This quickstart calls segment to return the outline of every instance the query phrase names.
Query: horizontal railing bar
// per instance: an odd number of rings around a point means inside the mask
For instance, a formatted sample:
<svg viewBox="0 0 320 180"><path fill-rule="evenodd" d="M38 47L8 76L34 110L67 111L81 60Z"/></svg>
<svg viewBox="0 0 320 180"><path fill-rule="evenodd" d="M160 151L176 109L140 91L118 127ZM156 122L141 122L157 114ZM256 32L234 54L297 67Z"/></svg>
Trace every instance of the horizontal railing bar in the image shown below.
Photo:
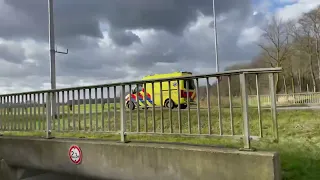
<svg viewBox="0 0 320 180"><path fill-rule="evenodd" d="M295 93L281 94L275 94L278 96L286 96L290 95L288 96L292 95L290 96L297 95L306 95L306 94L310 95L311 93L311 95L315 94L319 94L320 96L320 92L298 92L300 93Z"/></svg>
<svg viewBox="0 0 320 180"><path fill-rule="evenodd" d="M70 136L74 137L74 135L77 137L84 137L88 136L93 137L96 135L98 136L103 135L114 135L116 136L120 134L118 131L120 130L112 131L107 131L97 130L93 131L85 130L81 130L73 131L72 129L70 130L65 130L53 131L53 135L58 135L55 137L60 138L69 138L69 135L59 135L64 133L69 134L70 134ZM38 130L32 130L28 131L22 130L18 130L10 131L2 130L1 132L7 133L6 132L14 134L16 132L27 132L25 133L33 132L42 133L46 133L46 131ZM28 136L34 136L32 135L25 135ZM99 136L95 138L100 138ZM103 137L100 137L102 138L103 140Z"/></svg>
<svg viewBox="0 0 320 180"><path fill-rule="evenodd" d="M205 137L218 138L227 138L242 139L243 137L243 135L228 135L210 134L193 134L175 133L165 133L143 132L125 132L125 134L130 135L142 135L159 136L164 136L162 135L169 136L187 137L200 137L207 138ZM257 140L262 139L258 136L251 136L249 137L253 140Z"/></svg>
<svg viewBox="0 0 320 180"><path fill-rule="evenodd" d="M181 77L167 78L158 79L150 80L141 80L135 81L121 82L106 84L102 84L85 86L71 87L52 90L45 90L35 91L16 93L4 94L0 95L0 97L5 96L21 95L28 94L34 94L45 93L56 92L67 91L83 89L89 89L105 87L110 87L136 84L140 84L156 82L171 81L180 80L184 80L200 78L204 78L217 77L235 75L243 73L250 74L271 73L278 73L282 71L282 68L258 68L256 69L251 69L233 70L222 72L215 73L211 74L197 75L193 75Z"/></svg>
<svg viewBox="0 0 320 180"><path fill-rule="evenodd" d="M239 140L243 138L243 135L227 135L211 134L212 135L206 134L191 134L167 133L163 133L143 132L125 132L126 135L137 135L156 136L174 136L181 137L208 138L224 138L239 139ZM77 136L75 139L80 138L87 138L86 135L92 136L97 135L114 135L116 136L120 134L118 131L95 131L91 132L81 130L76 132ZM9 131L3 130L2 133L6 133L6 132L10 133L19 132L25 132L42 133L46 133L46 131L40 130L34 130L30 131L20 130ZM58 136L60 135L58 134L67 133L72 133L72 131L64 130L59 131L61 132L55 132L56 135L58 135L56 138L69 138L73 139L72 137L64 136ZM262 139L258 136L250 136L251 141L252 140L259 140ZM27 135L25 136L32 137L32 135L31 135ZM16 136L14 135L9 135L12 136Z"/></svg>
<svg viewBox="0 0 320 180"><path fill-rule="evenodd" d="M278 68L261 68L245 69L240 69L240 73L253 74L257 74L272 73L279 73L284 69L280 67L276 67ZM225 72L229 72L231 71L227 71ZM232 75L231 73L230 75Z"/></svg>

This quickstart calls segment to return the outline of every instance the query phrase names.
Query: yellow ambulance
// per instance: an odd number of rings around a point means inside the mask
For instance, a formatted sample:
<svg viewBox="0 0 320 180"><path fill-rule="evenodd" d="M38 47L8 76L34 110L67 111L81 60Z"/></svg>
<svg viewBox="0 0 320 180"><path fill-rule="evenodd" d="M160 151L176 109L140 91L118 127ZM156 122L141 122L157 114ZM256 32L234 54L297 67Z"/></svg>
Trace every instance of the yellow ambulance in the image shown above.
<svg viewBox="0 0 320 180"><path fill-rule="evenodd" d="M176 79L169 82L164 80L162 83L162 88L160 82L153 82L154 91L152 93L152 83L147 83L144 85L142 84L132 89L131 98L129 93L126 97L126 102L127 108L132 109L132 110L136 108L138 101L140 107L144 108L146 103L147 107L154 105L153 104L157 107L163 106L164 107L173 109L174 108L180 107L180 109L184 109L187 107L188 95L190 104L195 104L196 90L194 80L191 79L179 80L179 83ZM142 80L155 80L160 79L180 77L190 76L193 74L190 72L173 72L175 73L149 75L142 78ZM179 92L180 94L180 106L178 106L179 102ZM144 94L146 89L146 96ZM180 85L178 89L178 84ZM170 92L172 94L169 96Z"/></svg>

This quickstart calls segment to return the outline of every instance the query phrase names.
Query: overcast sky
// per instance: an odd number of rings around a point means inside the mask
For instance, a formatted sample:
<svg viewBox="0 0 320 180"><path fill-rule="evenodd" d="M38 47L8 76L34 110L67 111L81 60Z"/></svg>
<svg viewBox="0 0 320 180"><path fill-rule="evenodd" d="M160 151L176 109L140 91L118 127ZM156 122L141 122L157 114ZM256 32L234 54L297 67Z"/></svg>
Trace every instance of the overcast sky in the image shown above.
<svg viewBox="0 0 320 180"><path fill-rule="evenodd" d="M54 0L55 26L57 49L63 51L68 47L69 55L57 55L57 87L63 87L103 83L119 81L135 80L151 73L160 73L176 71L190 71L196 74L215 73L214 36L212 25L212 0L58 0ZM49 69L47 0L0 0L0 93L46 89L50 88ZM251 59L260 52L256 44L259 39L262 27L266 25L268 17L275 13L285 19L296 18L320 4L320 0L216 0L217 21L219 41L219 51L221 66L221 70L228 65L253 60Z"/></svg>

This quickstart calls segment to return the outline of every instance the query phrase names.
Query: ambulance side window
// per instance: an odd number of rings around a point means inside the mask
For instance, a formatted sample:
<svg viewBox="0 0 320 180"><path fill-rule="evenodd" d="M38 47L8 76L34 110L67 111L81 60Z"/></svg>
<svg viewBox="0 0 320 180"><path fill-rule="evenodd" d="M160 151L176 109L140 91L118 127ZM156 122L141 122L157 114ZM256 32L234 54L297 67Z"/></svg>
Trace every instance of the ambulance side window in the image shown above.
<svg viewBox="0 0 320 180"><path fill-rule="evenodd" d="M138 85L137 88L137 92L143 91L142 90L142 85Z"/></svg>
<svg viewBox="0 0 320 180"><path fill-rule="evenodd" d="M136 88L132 89L132 93L131 91L132 94L136 94Z"/></svg>
<svg viewBox="0 0 320 180"><path fill-rule="evenodd" d="M136 93L141 91L142 90L142 86L140 84L137 88L136 86L132 91L132 94L136 94Z"/></svg>
<svg viewBox="0 0 320 180"><path fill-rule="evenodd" d="M188 85L190 90L194 90L195 88L194 80L186 80L184 82L184 88L187 88L187 81L188 81Z"/></svg>

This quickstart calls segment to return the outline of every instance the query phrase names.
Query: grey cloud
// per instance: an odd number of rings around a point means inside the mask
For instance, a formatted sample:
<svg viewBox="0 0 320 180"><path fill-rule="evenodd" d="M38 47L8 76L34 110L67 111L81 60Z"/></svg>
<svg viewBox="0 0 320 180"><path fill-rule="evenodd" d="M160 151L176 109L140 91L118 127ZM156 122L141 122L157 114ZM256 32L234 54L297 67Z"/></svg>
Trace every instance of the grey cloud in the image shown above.
<svg viewBox="0 0 320 180"><path fill-rule="evenodd" d="M109 36L113 41L116 44L120 46L128 46L134 43L135 42L141 42L140 38L137 35L130 31L126 31L122 30L110 29L108 35L109 33Z"/></svg>
<svg viewBox="0 0 320 180"><path fill-rule="evenodd" d="M79 36L73 37L69 36L71 37L59 38L55 38L57 39L56 42L57 46L56 48L60 51L66 51L67 48L68 50L69 48L70 52L79 50L84 49L92 49L97 48L99 47L97 39L91 37L85 36Z"/></svg>
<svg viewBox="0 0 320 180"><path fill-rule="evenodd" d="M153 51L140 54L133 58L129 63L130 66L141 70L148 69L153 66L157 63L173 63L177 62L177 57L173 55L165 55L161 52L160 48L159 51Z"/></svg>
<svg viewBox="0 0 320 180"><path fill-rule="evenodd" d="M25 60L26 56L25 57L25 52L24 48L16 44L12 43L8 44L2 44L4 43L0 44L0 58L2 58L4 60L8 61L12 63L20 64Z"/></svg>
<svg viewBox="0 0 320 180"><path fill-rule="evenodd" d="M178 37L164 31L157 33L148 44L143 44L143 52L132 57L132 59L128 62L131 67L142 69L156 69L157 63L163 63L170 64L179 63L182 68L186 68L193 69L197 63L197 62L206 64L211 67L215 66L214 41L213 30L204 25L203 27L196 32L190 32L186 31L183 38ZM219 59L225 61L225 63L232 61L233 62L237 62L246 61L256 54L259 50L257 46L253 44L242 49L237 46L237 40L240 35L246 21L245 20L239 21L241 20L233 21L238 18L237 13L231 13L227 18L227 20L220 22L218 26L219 55Z"/></svg>
<svg viewBox="0 0 320 180"><path fill-rule="evenodd" d="M84 56L84 54L82 53L76 53L78 54L69 55L71 56L67 58L63 58L57 62L58 67L63 70L67 71L73 70L74 71L87 69L85 70L98 70L100 69L102 64L94 60L93 57L95 55L88 56ZM63 71L61 72L65 73Z"/></svg>
<svg viewBox="0 0 320 180"><path fill-rule="evenodd" d="M180 38L172 35L172 34L163 31L159 31L156 36L152 37L152 39L147 44L143 44L141 45L143 49L139 54L136 54L132 56L128 62L129 65L136 68L143 69L147 69L157 63L157 62L162 63L173 63L178 61L179 56L182 56L181 51L183 49L178 49L180 44L179 42Z"/></svg>
<svg viewBox="0 0 320 180"><path fill-rule="evenodd" d="M199 11L207 15L212 15L212 0L171 0L167 1L159 0L96 0L92 1L84 0L55 0L55 22L56 26L57 42L63 43L60 39L68 38L77 39L81 36L87 36L95 38L103 38L99 22L107 22L111 27L122 30L131 29L140 29L149 28L165 30L174 34L180 34L189 23L196 20ZM47 1L41 0L30 0L26 1L16 0L4 0L5 3L14 8L12 13L19 17L24 16L29 18L22 22L20 26L0 25L0 36L13 38L11 36L20 37L31 36L38 39L46 40L48 27L47 22ZM241 14L240 16L244 18L248 15L248 10L250 7L250 0L224 0L222 1L216 1L217 14L225 13L234 9L240 10Z"/></svg>
<svg viewBox="0 0 320 180"><path fill-rule="evenodd" d="M57 81L72 85L81 80L86 79L93 84L99 79L111 80L125 78L134 78L151 73L166 72L174 70L182 70L193 71L196 67L198 69L210 67L215 68L213 32L208 23L195 32L189 32L190 23L196 20L199 11L210 16L212 12L212 0L137 0L96 0L92 1L84 0L55 0L56 36L59 49L70 48L69 55L57 55ZM219 33L219 48L221 64L226 64L231 61L243 61L251 57L255 50L252 46L240 50L236 44L239 35L246 22L250 7L249 0L216 0L217 14L223 14L228 16L228 20L219 23L218 27ZM19 40L28 37L47 43L47 1L39 0L30 0L26 1L16 0L5 0L10 6L15 8L15 13L24 15L24 19L19 26L5 26L0 23L0 37L7 39ZM18 76L28 76L28 71L32 71L33 79L37 76L48 77L40 82L29 85L38 88L40 83L48 82L49 70L49 56L47 51L27 55L37 60L38 65L30 65L20 72L15 72L18 80ZM99 22L108 22L108 34L115 44L122 47L105 47L100 45L99 41L103 36ZM148 29L154 29L156 33L149 39L140 39L139 34L135 34L129 29ZM133 50L134 54L126 54L127 50ZM226 12L238 12L230 15ZM8 33L14 27L15 29Z"/></svg>
<svg viewBox="0 0 320 180"><path fill-rule="evenodd" d="M72 51L67 55L57 56L57 74L64 76L73 75L79 73L81 77L85 75L96 76L107 76L106 69L120 68L121 66L126 64L137 69L147 69L156 65L158 62L163 63L172 63L181 62L187 64L187 61L192 61L213 62L214 56L213 35L212 30L207 27L205 26L196 34L191 34L187 31L184 31L184 38L175 35L166 31L158 31L156 36L154 36L149 44L138 44L132 49L139 47L138 53L127 57L116 50L109 51L111 50L102 49L97 45L97 41L91 40L90 39L91 45L85 48L76 49ZM236 40L240 33L245 20L240 21L239 17L237 13L232 13L226 21L220 23L218 27L219 33L219 45L220 58L232 61L236 59L240 61L243 59L247 59L247 52L239 49L236 45ZM129 45L134 41L140 41L139 37L132 33L111 28L110 34L114 41L118 41L118 44ZM46 59L46 63L42 63L41 67L43 75L48 69L49 59L47 55ZM122 35L120 35L126 32L129 40L124 39ZM226 30L232 31L232 34L225 34ZM206 36L209 33L204 31L209 31L211 37ZM70 39L65 39L66 43ZM238 53L229 52L231 50ZM108 74L112 77L112 72ZM232 21L237 18L237 21Z"/></svg>
<svg viewBox="0 0 320 180"><path fill-rule="evenodd" d="M5 78L18 78L35 75L37 74L37 72L36 68L33 64L25 63L21 65L22 64L16 64L6 61L0 60L0 77Z"/></svg>
<svg viewBox="0 0 320 180"><path fill-rule="evenodd" d="M56 61L57 67L57 75L66 77L71 76L78 76L79 78L92 77L117 78L122 77L128 75L124 72L119 72L119 70L123 64L123 61L121 61L121 58L126 58L124 55L116 50L112 51L106 49L100 48L91 48L93 49L78 50L74 51L67 55L62 55L58 57Z"/></svg>

